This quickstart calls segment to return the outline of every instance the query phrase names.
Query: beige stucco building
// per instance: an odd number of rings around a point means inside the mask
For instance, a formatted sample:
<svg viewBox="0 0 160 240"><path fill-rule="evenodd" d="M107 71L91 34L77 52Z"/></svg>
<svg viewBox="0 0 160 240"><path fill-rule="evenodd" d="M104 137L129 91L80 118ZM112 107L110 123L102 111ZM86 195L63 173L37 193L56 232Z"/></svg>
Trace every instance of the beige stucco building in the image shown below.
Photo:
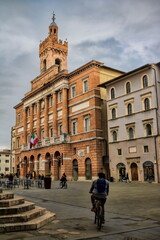
<svg viewBox="0 0 160 240"><path fill-rule="evenodd" d="M106 88L107 98L108 133L109 145L109 163L112 177L117 181L124 179L128 175L130 180L143 182L147 181L160 182L160 107L160 63L156 64L148 64L131 71L100 85L102 87Z"/></svg>
<svg viewBox="0 0 160 240"><path fill-rule="evenodd" d="M5 174L3 175L10 174L11 170L11 150L5 149L1 151L0 152L0 174Z"/></svg>

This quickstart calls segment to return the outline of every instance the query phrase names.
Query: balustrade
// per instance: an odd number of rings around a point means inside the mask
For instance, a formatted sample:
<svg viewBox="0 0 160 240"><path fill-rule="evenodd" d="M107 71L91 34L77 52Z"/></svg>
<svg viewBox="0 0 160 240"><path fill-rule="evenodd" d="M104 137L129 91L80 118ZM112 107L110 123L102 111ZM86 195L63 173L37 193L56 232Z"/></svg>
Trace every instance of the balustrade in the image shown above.
<svg viewBox="0 0 160 240"><path fill-rule="evenodd" d="M45 138L41 140L39 140L37 144L30 149L32 149L41 148L43 145L43 147L45 146L49 146L51 144L63 142L69 142L70 140L70 138L68 134L62 134L62 135L54 137L49 138ZM21 147L21 149L22 151L29 150L30 148L30 143L24 143Z"/></svg>

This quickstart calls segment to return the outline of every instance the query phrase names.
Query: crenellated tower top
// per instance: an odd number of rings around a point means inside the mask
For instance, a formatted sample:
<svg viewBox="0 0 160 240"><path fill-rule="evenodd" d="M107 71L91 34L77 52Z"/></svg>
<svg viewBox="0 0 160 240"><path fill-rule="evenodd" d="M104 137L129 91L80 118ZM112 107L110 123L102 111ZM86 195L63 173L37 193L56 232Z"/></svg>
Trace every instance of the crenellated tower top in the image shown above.
<svg viewBox="0 0 160 240"><path fill-rule="evenodd" d="M60 72L67 69L67 65L68 47L68 42L66 41L58 40L58 27L56 23L55 22L55 15L53 11L52 23L49 26L49 31L48 36L44 41L40 43L39 49L40 67L40 72L42 73L44 72L52 66L56 66L54 67L58 69L57 70L56 72Z"/></svg>

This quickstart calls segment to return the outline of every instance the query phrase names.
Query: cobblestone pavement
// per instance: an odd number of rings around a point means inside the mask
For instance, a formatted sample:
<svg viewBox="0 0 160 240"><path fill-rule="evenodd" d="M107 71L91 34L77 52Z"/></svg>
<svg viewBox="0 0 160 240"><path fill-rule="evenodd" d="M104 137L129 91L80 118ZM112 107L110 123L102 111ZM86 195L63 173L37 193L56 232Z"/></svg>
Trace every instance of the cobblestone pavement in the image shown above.
<svg viewBox="0 0 160 240"><path fill-rule="evenodd" d="M0 240L26 240L30 239L35 240L54 240L81 240L85 239L96 240L160 240L160 184L140 183L110 183L110 193L106 205L106 221L101 231L97 231L96 227L94 224L94 213L90 211L91 204L90 201L90 195L88 194L91 182L68 182L68 189L58 189L59 182L52 182L52 189L44 189L36 188L24 189L21 187L13 189L13 192L17 195L24 196L25 199L36 203L36 205L44 207L48 210L56 213L56 219L52 222L37 230L25 232L16 232L0 234Z"/></svg>

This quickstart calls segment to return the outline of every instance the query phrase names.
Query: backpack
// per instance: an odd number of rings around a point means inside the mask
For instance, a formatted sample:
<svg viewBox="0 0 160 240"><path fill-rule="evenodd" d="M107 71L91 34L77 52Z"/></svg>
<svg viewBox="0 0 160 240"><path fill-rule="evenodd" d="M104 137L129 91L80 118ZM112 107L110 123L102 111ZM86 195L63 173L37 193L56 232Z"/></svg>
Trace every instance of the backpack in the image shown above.
<svg viewBox="0 0 160 240"><path fill-rule="evenodd" d="M97 189L98 193L101 193L105 192L106 188L106 180L104 179L98 179L97 182Z"/></svg>

